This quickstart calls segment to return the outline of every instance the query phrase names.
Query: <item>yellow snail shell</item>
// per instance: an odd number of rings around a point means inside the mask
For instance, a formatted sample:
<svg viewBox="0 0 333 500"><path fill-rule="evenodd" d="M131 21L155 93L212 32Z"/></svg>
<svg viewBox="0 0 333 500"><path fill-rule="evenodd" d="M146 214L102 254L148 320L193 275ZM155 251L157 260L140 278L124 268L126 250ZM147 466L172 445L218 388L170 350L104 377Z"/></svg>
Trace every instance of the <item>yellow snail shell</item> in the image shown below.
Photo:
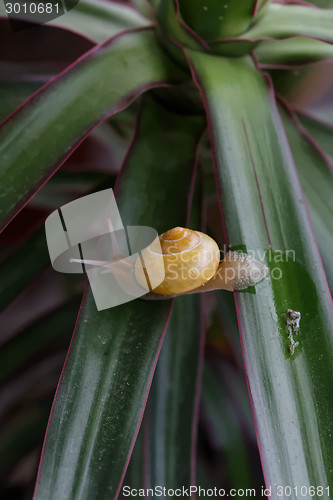
<svg viewBox="0 0 333 500"><path fill-rule="evenodd" d="M215 241L207 235L198 231L179 227L171 229L159 236L159 244L155 241L147 248L142 251L141 256L143 258L137 260L135 266L135 276L140 285L146 288L146 279L158 274L163 264L165 276L162 282L156 287L152 287L154 294L163 295L179 295L197 289L211 279L215 274L219 265L219 248Z"/></svg>

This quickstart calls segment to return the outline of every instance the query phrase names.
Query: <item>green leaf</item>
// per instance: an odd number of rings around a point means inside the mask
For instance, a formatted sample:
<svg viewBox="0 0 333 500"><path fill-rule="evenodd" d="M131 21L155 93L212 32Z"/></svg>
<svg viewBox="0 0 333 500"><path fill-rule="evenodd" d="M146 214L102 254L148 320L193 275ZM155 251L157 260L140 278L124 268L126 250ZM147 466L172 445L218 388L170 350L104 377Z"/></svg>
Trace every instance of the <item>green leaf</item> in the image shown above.
<svg viewBox="0 0 333 500"><path fill-rule="evenodd" d="M3 62L0 65L0 70L3 76L0 82L0 96L1 100L0 117L1 122L8 116L31 95L59 72L59 68L46 62L42 67L40 64L14 64Z"/></svg>
<svg viewBox="0 0 333 500"><path fill-rule="evenodd" d="M254 13L256 16L263 8L264 7L268 5L273 0L256 0L254 3L254 9L253 7Z"/></svg>
<svg viewBox="0 0 333 500"><path fill-rule="evenodd" d="M153 19L155 12L154 6L154 2L147 0L132 0L132 4L139 13L148 19ZM157 7L157 2L155 2Z"/></svg>
<svg viewBox="0 0 333 500"><path fill-rule="evenodd" d="M41 85L35 82L6 82L0 81L0 94L2 103L0 113L0 120L2 121L8 116L20 105L24 102L27 97L33 94Z"/></svg>
<svg viewBox="0 0 333 500"><path fill-rule="evenodd" d="M2 481L8 480L8 476L17 462L26 454L36 448L41 442L47 421L48 407L48 401L42 405L23 409L23 411L18 412L2 427L0 435L0 466L1 470L0 477Z"/></svg>
<svg viewBox="0 0 333 500"><path fill-rule="evenodd" d="M239 335L235 305L233 294L229 293L231 292L221 290L217 293L216 291L216 297L218 305L218 310L221 316L222 326L226 336L231 342L233 346L237 353L237 358L238 362L242 362L242 356L241 347L239 339Z"/></svg>
<svg viewBox="0 0 333 500"><path fill-rule="evenodd" d="M254 413L262 462L267 486L272 486L272 499L278 498L275 485L287 486L333 485L331 432L333 405L333 378L332 363L333 331L330 296L305 207L302 193L282 126L270 90L261 76L247 59L228 60L188 50L206 104L221 192L221 201L230 246L253 252L265 260L270 269L270 275L252 291L235 294L245 363ZM299 343L293 355L289 350L291 342L288 338L288 309L301 313L299 334L294 337Z"/></svg>
<svg viewBox="0 0 333 500"><path fill-rule="evenodd" d="M183 487L187 488L195 482L195 476L196 432L203 357L203 329L200 323L200 301L197 295L180 296L175 300L157 366L142 425L133 452L124 483L127 487L138 489L145 487L150 488L161 487L174 489Z"/></svg>
<svg viewBox="0 0 333 500"><path fill-rule="evenodd" d="M241 419L250 435L255 435L253 420L248 393L244 376L242 354L234 297L230 292L223 290L215 292L217 303L217 308L218 318L216 332L219 336L221 345L227 344L227 352L231 349L231 354L234 361L232 365L229 363L222 363L219 372L221 374L222 384L226 379L228 383L225 388L229 394L232 394L233 403L237 408L237 413L241 415ZM235 367L239 368L236 371Z"/></svg>
<svg viewBox="0 0 333 500"><path fill-rule="evenodd" d="M145 438L150 448L149 476L146 480L151 488L158 486L175 489L184 487L188 488L196 480L192 476L195 464L196 439L196 432L201 374L203 358L203 330L200 326L200 301L198 295L190 295L176 298L172 311L158 363L149 399Z"/></svg>
<svg viewBox="0 0 333 500"><path fill-rule="evenodd" d="M24 331L14 337L4 345L2 347L0 355L0 383L2 383L19 369L32 360L50 344L59 342L62 344L66 343L65 335L72 331L75 321L77 308L79 304L77 298L49 313L48 313L31 325ZM67 335L67 343L69 337Z"/></svg>
<svg viewBox="0 0 333 500"><path fill-rule="evenodd" d="M242 37L253 40L265 38L280 38L291 37L300 35L317 38L324 41L333 42L333 36L332 26L333 20L333 9L321 9L300 5L286 5L275 3L270 3L256 19L253 25Z"/></svg>
<svg viewBox="0 0 333 500"><path fill-rule="evenodd" d="M79 300L75 299L39 319L23 331L18 333L9 341L1 346L0 359L0 442L0 458L1 470L0 479L4 484L8 479L7 475L14 466L22 461L24 455L34 449L41 447L46 427L52 399L65 357L67 347L76 317Z"/></svg>
<svg viewBox="0 0 333 500"><path fill-rule="evenodd" d="M128 467L126 473L122 486L122 492L124 492L124 487L126 486L132 489L138 489L143 488L145 477L144 477L146 465L145 454L146 447L145 438L145 433L147 430L146 420L147 408L145 409L145 415L138 434Z"/></svg>
<svg viewBox="0 0 333 500"><path fill-rule="evenodd" d="M331 289L333 289L333 270L331 250L333 246L332 222L333 218L333 200L332 196L333 188L333 175L323 156L320 153L301 133L289 115L280 107L280 112L296 165L301 184L308 204L309 211L328 282Z"/></svg>
<svg viewBox="0 0 333 500"><path fill-rule="evenodd" d="M260 63L267 65L284 65L294 63L308 63L323 59L333 59L333 45L313 38L299 37L295 37L284 40L263 41L258 44L254 51Z"/></svg>
<svg viewBox="0 0 333 500"><path fill-rule="evenodd" d="M103 184L107 184L109 188L112 181L112 176L115 181L116 174L110 175L94 172L84 171L86 165L82 162L81 166L82 170L81 172L60 171L51 179L48 182L29 203L30 208L35 208L46 210L50 212L59 208L59 206L69 203L74 199L100 189ZM94 167L98 169L97 158ZM91 144L87 143L87 150ZM67 166L70 168L70 161ZM78 169L78 164L74 166Z"/></svg>
<svg viewBox="0 0 333 500"><path fill-rule="evenodd" d="M297 112L297 117L303 126L310 135L322 150L327 156L331 163L333 163L333 143L332 138L333 128L332 124L322 122L316 119L309 115Z"/></svg>
<svg viewBox="0 0 333 500"><path fill-rule="evenodd" d="M317 6L321 8L333 8L333 1L331 0L312 0L312 1L308 3L310 3Z"/></svg>
<svg viewBox="0 0 333 500"><path fill-rule="evenodd" d="M262 58L264 63L278 64L279 60L286 56L288 62L292 57L297 60L297 57L306 62L316 60L323 57L331 57L331 50L319 41L333 42L332 28L333 14L333 9L318 9L310 6L298 5L285 5L271 2L260 11L247 31L237 37L232 37L228 40L221 39L211 44L215 53L227 56L240 56L248 54L258 46L262 46ZM305 37L310 37L311 41L302 41ZM281 47L275 39L280 39ZM290 39L288 44L285 38ZM260 47L257 52L260 56ZM305 51L309 49L309 55Z"/></svg>
<svg viewBox="0 0 333 500"><path fill-rule="evenodd" d="M50 263L45 237L45 231L43 227L37 231L27 240L22 244L1 263L0 272L0 310L10 303L40 271Z"/></svg>
<svg viewBox="0 0 333 500"><path fill-rule="evenodd" d="M180 17L175 3L165 0L161 0L157 14L157 17L163 41L168 51L175 59L179 61L181 52L174 42L174 39L183 46L190 47L194 49L202 49L202 45L185 27Z"/></svg>
<svg viewBox="0 0 333 500"><path fill-rule="evenodd" d="M125 30L147 27L151 22L130 6L124 3L109 2L101 0L80 0L73 9L61 16L51 21L49 25L67 29L75 32L89 38L97 43L101 43Z"/></svg>
<svg viewBox="0 0 333 500"><path fill-rule="evenodd" d="M294 101L307 85L306 81L309 82L309 87L313 87L313 83L310 83L312 78L310 74L315 74L319 69L320 66L325 66L325 62L321 62L321 64L315 62L312 64L304 64L296 67L294 66L283 65L283 67L277 66L272 66L268 67L269 73L273 83L275 94L283 99L287 101ZM314 90L314 92L318 92L318 90ZM317 81L315 85L317 85Z"/></svg>
<svg viewBox="0 0 333 500"><path fill-rule="evenodd" d="M145 401L170 309L170 302L162 301L157 304L152 301L136 301L113 309L98 312L90 292L84 306L60 383L60 389L57 393L47 434L36 491L36 498L69 498L69 494L76 495L81 498L116 498L122 479L145 405Z"/></svg>
<svg viewBox="0 0 333 500"><path fill-rule="evenodd" d="M237 489L243 489L250 488L254 485L251 480L251 471L248 453L240 424L239 418L221 382L207 364L205 366L203 375L202 394L203 411L210 429L213 433L215 440L214 445L223 452L228 477L231 487ZM232 371L229 375L233 377Z"/></svg>
<svg viewBox="0 0 333 500"><path fill-rule="evenodd" d="M45 443L36 492L36 499L68 498L74 495L82 499L112 499L117 497L141 420L145 404L171 306L170 301L137 300L111 309L98 312L90 292L88 293L70 349L53 408ZM117 201L124 224L152 225L159 231L167 229L185 220L188 187L191 179L197 141L203 125L201 119L173 114L151 101L147 101L138 125L137 134L121 177Z"/></svg>
<svg viewBox="0 0 333 500"><path fill-rule="evenodd" d="M41 403L44 397L53 397L57 382L59 378L66 354L66 349L59 342L53 352L45 353L45 351L25 369L12 378L6 380L4 385L0 389L1 404L0 421L1 424L10 418L18 407L22 407L22 401L32 401L38 404ZM63 340L67 336L65 341L68 345L68 331L64 330ZM49 411L48 406L48 413L46 417L45 426L46 427ZM73 310L73 317L75 322L75 314Z"/></svg>
<svg viewBox="0 0 333 500"><path fill-rule="evenodd" d="M113 1L97 0L80 0L73 8L62 15L48 22L46 25L67 29L92 40L93 42L101 43L125 30L148 27L151 22L143 16L131 6L125 3L118 3ZM0 15L5 17L6 13L5 4L0 2ZM20 10L21 19L25 19L23 9ZM43 0L43 4L48 2Z"/></svg>
<svg viewBox="0 0 333 500"><path fill-rule="evenodd" d="M0 181L2 188L2 195L0 205L0 219L3 223L18 212L30 196L35 193L46 178L53 174L88 133L102 120L127 106L135 97L152 87L160 85L167 81L176 81L180 76L179 70L173 66L156 43L153 33L149 30L141 30L115 38L103 45L94 48L25 103L0 129L0 150L1 158Z"/></svg>
<svg viewBox="0 0 333 500"><path fill-rule="evenodd" d="M222 2L219 0L178 0L181 14L187 24L202 37L207 40L216 40L225 37L238 35L246 31L252 19L253 15L254 7L256 3L254 0L226 0Z"/></svg>
<svg viewBox="0 0 333 500"><path fill-rule="evenodd" d="M203 356L204 331L200 316L204 307L196 295L177 297L174 303L153 381L143 421L134 448L124 481L124 485L137 489L148 487L161 486L167 488L188 487L195 482L196 439L197 429L198 406L200 393ZM186 226L195 228L200 226L201 210L201 180L197 175L190 212L190 219Z"/></svg>

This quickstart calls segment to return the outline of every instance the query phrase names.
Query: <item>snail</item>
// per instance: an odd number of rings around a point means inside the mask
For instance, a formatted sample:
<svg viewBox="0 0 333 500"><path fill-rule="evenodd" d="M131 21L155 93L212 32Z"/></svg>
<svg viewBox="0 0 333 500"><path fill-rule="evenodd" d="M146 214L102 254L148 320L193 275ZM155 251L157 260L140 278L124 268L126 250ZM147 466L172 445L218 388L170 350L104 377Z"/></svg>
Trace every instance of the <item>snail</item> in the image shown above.
<svg viewBox="0 0 333 500"><path fill-rule="evenodd" d="M190 293L199 293L219 289L223 289L231 291L239 291L257 284L265 278L268 273L268 268L263 264L250 255L241 252L231 251L226 253L224 260L220 264L220 252L217 243L209 236L201 232L180 227L175 227L159 236L159 246L154 242L148 247L142 251L142 259L135 264L135 275L138 282L144 287L147 282L147 275L154 274L154 266L159 266L161 257L163 258L165 276L162 282L156 287L150 289L149 298L167 298Z"/></svg>
<svg viewBox="0 0 333 500"><path fill-rule="evenodd" d="M119 260L117 270L122 277L129 272L134 274L136 282L148 292L142 298L151 299L166 299L185 294L198 293L219 289L238 291L257 284L265 278L268 273L268 268L249 254L236 251L230 251L226 253L224 260L220 263L220 252L217 244L210 236L198 231L180 227L176 227L167 231L154 240L148 247L141 251L134 265L125 259ZM112 272L110 263L72 259L70 261L97 265L105 267L102 273Z"/></svg>

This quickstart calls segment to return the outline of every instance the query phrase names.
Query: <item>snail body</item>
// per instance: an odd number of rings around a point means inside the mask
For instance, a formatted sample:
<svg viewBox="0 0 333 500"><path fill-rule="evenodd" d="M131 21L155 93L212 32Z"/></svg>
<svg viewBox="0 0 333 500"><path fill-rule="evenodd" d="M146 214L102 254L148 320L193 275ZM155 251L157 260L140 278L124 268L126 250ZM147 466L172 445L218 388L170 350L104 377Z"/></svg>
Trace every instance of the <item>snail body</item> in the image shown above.
<svg viewBox="0 0 333 500"><path fill-rule="evenodd" d="M242 291L250 286L254 286L263 280L268 273L268 268L262 263L257 260L252 256L242 252L234 251L227 252L223 261L221 262L217 271L213 278L207 284L207 289L223 289L231 291Z"/></svg>
<svg viewBox="0 0 333 500"><path fill-rule="evenodd" d="M122 288L131 291L134 281L148 292L142 298L151 299L166 299L189 293L198 293L220 289L232 291L239 291L256 285L264 279L268 273L268 269L263 263L246 253L231 251L227 252L222 262L220 262L220 252L217 243L209 236L201 232L180 227L176 227L167 231L158 237L146 248L141 251L134 264L118 253L112 262L96 261L80 259L70 259L71 262L78 262L104 268L101 274L112 273Z"/></svg>

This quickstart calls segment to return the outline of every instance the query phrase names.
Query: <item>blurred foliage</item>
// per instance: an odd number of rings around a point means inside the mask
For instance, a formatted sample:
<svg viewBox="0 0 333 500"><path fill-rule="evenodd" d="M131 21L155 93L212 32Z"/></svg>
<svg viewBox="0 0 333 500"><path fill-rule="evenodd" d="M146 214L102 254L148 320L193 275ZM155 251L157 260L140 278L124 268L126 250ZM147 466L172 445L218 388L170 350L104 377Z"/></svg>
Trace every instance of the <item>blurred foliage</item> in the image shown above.
<svg viewBox="0 0 333 500"><path fill-rule="evenodd" d="M137 103L102 124L86 139L53 177L25 207L15 221L0 237L0 319L4 332L1 341L0 362L0 496L6 500L31 498L41 449L51 405L74 325L80 299L85 283L84 279L63 275L59 281L48 271L50 267L42 223L55 208L95 190L113 186L133 136L139 107ZM205 362L199 415L197 445L198 454L197 469L198 484L204 487L262 487L263 478L244 372L233 294L223 292L217 296L212 293L205 297L204 306L205 318L203 333L206 337ZM44 26L23 30L15 36L9 31L7 20L1 20L2 33L0 45L7 44L0 66L0 120L4 119L45 83L91 47L91 43L65 31ZM297 106L333 117L333 96L330 83L327 89L327 65L320 79L317 65L300 67L269 69L276 91L288 100L290 107ZM218 241L221 237L218 230L219 219L213 171L204 158L205 150L203 145L202 160L199 166L205 188L202 201L204 226ZM149 433L142 426L124 483L141 488L143 479L151 480L151 470L143 458L147 452ZM301 123L312 133L327 155L333 155L327 127L323 123L322 130L308 116L300 116ZM201 113L196 89L191 88L186 101L179 90L177 97L183 113L194 104L197 114ZM163 377L167 356L167 346L158 363L157 373ZM146 1L134 0L143 15L151 13ZM318 0L311 3L321 7L333 7L332 0ZM153 387L148 406L156 405L156 387ZM159 102L164 102L164 93L151 92ZM201 201L196 200L199 210Z"/></svg>

